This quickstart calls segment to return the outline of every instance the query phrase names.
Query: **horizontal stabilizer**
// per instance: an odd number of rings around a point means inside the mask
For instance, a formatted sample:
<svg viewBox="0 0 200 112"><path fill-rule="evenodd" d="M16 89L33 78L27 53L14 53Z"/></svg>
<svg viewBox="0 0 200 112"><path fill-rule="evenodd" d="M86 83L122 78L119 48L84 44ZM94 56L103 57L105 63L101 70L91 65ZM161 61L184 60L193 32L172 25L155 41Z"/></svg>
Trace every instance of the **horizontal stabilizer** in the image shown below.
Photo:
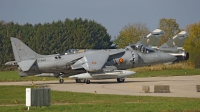
<svg viewBox="0 0 200 112"><path fill-rule="evenodd" d="M30 69L34 63L35 63L36 59L32 60L26 60L19 62L18 63L19 66L23 72L30 70Z"/></svg>

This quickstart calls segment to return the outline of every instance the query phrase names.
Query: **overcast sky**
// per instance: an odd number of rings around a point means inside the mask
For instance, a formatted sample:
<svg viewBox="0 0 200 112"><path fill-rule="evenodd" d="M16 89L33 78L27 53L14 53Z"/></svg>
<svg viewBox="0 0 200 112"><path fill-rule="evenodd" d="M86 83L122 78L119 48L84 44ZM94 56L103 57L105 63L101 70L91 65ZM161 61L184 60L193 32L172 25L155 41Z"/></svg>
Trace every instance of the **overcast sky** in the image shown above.
<svg viewBox="0 0 200 112"><path fill-rule="evenodd" d="M107 30L109 34L113 37L119 35L120 30L126 25L130 23L145 23L151 31L158 27L158 23L161 18L171 18L176 19L177 23L179 24L180 28L185 28L187 25L199 22L200 20L200 0L0 0L0 21L5 20L3 21L9 22L14 21L12 22L18 23L22 25L26 23L30 23L33 24L49 22L50 23L54 21L62 20L63 22L67 18L71 19L78 18L94 20L98 23L102 24Z"/></svg>

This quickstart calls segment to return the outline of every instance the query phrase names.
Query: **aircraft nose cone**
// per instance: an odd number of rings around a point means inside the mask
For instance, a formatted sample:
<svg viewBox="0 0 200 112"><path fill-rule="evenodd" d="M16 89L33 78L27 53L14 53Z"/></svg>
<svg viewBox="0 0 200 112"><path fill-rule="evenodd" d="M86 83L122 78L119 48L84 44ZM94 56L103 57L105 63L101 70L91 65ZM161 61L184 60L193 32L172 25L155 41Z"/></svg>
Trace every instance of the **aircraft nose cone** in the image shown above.
<svg viewBox="0 0 200 112"><path fill-rule="evenodd" d="M165 53L162 53L160 59L161 57L163 61L166 62L171 62L177 59L175 56Z"/></svg>

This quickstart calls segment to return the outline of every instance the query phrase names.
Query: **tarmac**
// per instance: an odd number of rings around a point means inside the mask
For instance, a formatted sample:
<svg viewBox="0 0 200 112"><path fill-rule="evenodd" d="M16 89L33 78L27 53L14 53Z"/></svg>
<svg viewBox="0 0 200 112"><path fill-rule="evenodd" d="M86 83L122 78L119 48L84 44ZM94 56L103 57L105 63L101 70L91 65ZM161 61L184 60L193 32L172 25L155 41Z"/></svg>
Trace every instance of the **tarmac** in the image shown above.
<svg viewBox="0 0 200 112"><path fill-rule="evenodd" d="M36 86L43 87L47 87L51 89L52 90L61 91L82 92L86 93L105 94L110 94L125 95L146 96L155 96L176 97L183 97L200 98L200 92L197 92L196 85L200 85L200 75L197 75L193 76L184 76L156 77L136 78L126 78L124 83L118 83L116 79L102 80L93 80L89 81L91 82L90 84L82 83L76 83L75 80L65 80L65 82L61 84L57 81L34 81L33 84ZM169 85L170 89L170 93L154 93L154 86L156 85ZM32 82L33 81L25 81L21 82L0 82L0 85L21 85L28 86L32 85ZM150 88L150 93L144 93L142 90L142 86L149 86Z"/></svg>

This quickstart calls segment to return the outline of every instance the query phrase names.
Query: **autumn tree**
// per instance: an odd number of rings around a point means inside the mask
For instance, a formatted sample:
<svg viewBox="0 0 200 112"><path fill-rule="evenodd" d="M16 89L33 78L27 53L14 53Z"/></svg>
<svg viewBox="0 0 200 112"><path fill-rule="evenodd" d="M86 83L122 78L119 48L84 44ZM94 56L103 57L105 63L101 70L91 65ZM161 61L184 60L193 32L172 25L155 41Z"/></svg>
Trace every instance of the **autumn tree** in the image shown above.
<svg viewBox="0 0 200 112"><path fill-rule="evenodd" d="M138 23L134 23L136 24L129 24L123 27L123 28L120 32L119 36L117 38L114 42L118 47L119 48L123 48L129 44L130 42L130 44L134 44L138 42L136 41L139 41L142 37L147 35L149 32L148 27L147 29L146 24Z"/></svg>
<svg viewBox="0 0 200 112"><path fill-rule="evenodd" d="M172 18L169 19L163 18L159 20L159 24L158 28L164 31L164 34L159 45L161 45L167 41L167 40L180 32L179 25L176 21L176 19L170 19Z"/></svg>
<svg viewBox="0 0 200 112"><path fill-rule="evenodd" d="M192 24L186 26L186 30L189 34L188 40L187 38L185 45L184 46L184 47L186 51L190 53L190 61L194 62L196 65L200 65L199 62L200 64L200 49L199 51L200 47L200 22Z"/></svg>

